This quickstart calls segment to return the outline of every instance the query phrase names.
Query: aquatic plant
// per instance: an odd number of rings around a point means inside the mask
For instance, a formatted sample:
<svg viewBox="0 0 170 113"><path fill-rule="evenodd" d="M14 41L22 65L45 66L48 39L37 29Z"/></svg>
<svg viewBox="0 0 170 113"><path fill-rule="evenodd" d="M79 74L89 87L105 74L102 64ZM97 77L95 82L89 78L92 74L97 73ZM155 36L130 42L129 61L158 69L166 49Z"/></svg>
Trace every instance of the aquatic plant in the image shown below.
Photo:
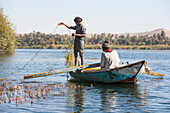
<svg viewBox="0 0 170 113"><path fill-rule="evenodd" d="M14 103L18 105L19 104L30 103L31 105L38 102L39 101L48 101L45 99L53 99L50 97L58 96L75 97L81 95L81 91L84 86L83 86L79 84L75 84L70 82L66 83L54 82L56 83L45 83L38 81L31 81L29 82L24 80L18 81L14 79L9 79L5 77L6 78L0 78L0 104L14 104ZM88 84L89 87L93 88L93 84Z"/></svg>
<svg viewBox="0 0 170 113"><path fill-rule="evenodd" d="M73 45L69 45L66 52L67 52L66 61L67 68L68 67L73 67L74 56L73 53Z"/></svg>

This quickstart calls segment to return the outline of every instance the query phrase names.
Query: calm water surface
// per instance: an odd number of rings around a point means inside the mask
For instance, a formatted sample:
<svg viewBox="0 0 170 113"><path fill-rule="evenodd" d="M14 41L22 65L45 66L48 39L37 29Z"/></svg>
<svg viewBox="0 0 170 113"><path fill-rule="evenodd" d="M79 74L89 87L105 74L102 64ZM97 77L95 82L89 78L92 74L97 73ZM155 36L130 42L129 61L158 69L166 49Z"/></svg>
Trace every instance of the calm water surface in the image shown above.
<svg viewBox="0 0 170 113"><path fill-rule="evenodd" d="M131 112L135 113L150 112L150 113L157 112L157 113L170 112L170 51L150 50L142 51L144 50L117 50L120 56L121 62L125 62L129 61L131 63L142 60L146 60L148 62L148 66L152 68L152 70L164 74L164 78L143 75L136 84L123 84L107 85L99 84L83 83L76 81L69 81L70 78L67 73L63 74L54 75L46 77L31 79L23 81L23 76L30 74L36 73L65 68L65 57L66 55L65 50L41 50L36 56L36 53L40 50L36 49L17 49L15 53L11 54L0 54L0 78L2 78L0 81L0 112L13 112L11 113L20 112L59 112L57 113L68 112L72 113L75 112L94 112L98 113L107 112L127 112L127 113ZM100 62L101 50L85 50L85 63L87 64ZM11 91L11 88L15 88L15 90ZM29 97L33 93L34 97ZM9 101L9 97L14 100ZM40 93L40 97L36 96ZM17 102L16 98L19 99ZM30 93L25 93L28 91Z"/></svg>

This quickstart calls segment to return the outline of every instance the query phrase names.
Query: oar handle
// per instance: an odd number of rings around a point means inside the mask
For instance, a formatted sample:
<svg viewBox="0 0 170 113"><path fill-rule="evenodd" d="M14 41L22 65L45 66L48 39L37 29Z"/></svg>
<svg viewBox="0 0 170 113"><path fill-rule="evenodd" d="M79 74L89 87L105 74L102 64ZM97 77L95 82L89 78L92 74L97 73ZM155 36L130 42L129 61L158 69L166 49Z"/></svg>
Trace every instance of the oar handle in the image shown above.
<svg viewBox="0 0 170 113"><path fill-rule="evenodd" d="M68 68L57 70L46 72L38 73L24 76L24 79L28 79L32 78L43 77L51 75L63 73L70 72L76 70L81 70L85 68L89 68L96 67L100 66L100 63L97 63L93 64L87 65L76 67Z"/></svg>

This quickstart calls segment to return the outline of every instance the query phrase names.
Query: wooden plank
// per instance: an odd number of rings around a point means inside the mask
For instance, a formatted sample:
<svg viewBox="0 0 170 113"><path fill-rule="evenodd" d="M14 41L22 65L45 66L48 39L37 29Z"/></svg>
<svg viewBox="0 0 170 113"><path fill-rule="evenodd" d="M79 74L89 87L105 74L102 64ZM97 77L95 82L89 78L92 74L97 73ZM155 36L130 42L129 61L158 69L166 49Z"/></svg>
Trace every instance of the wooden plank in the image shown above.
<svg viewBox="0 0 170 113"><path fill-rule="evenodd" d="M96 67L100 66L100 63L97 63L93 64L87 65L76 67L68 68L57 70L46 72L38 73L24 76L24 79L28 79L40 77L43 77L56 74L64 73L74 71L76 70L80 70L84 68L89 68Z"/></svg>

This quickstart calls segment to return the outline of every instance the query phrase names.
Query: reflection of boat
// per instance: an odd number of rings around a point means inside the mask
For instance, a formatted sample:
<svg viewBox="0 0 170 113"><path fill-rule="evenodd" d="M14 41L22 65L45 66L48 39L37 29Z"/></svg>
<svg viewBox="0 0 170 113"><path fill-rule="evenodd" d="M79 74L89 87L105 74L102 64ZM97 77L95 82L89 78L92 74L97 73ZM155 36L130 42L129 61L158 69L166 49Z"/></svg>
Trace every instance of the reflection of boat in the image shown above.
<svg viewBox="0 0 170 113"><path fill-rule="evenodd" d="M142 61L138 62L131 64L119 67L119 68L110 69L106 70L102 70L98 69L99 70L94 69L90 70L79 70L71 72L70 71L70 75L76 79L82 80L95 82L108 83L136 83L143 72L145 68L145 61Z"/></svg>
<svg viewBox="0 0 170 113"><path fill-rule="evenodd" d="M147 91L148 90L144 89L137 84L113 84L93 84L93 86L90 85L89 82L82 82L75 79L68 80L70 81L68 82L73 86L75 85L76 87L67 91L68 94L73 93L73 92L77 94L72 98L68 97L67 99L71 102L73 107L72 106L74 112L83 112L87 110L87 108L91 110L99 106L101 107L100 112L115 112L119 111L123 112L128 109L128 111L132 111L132 113L135 109L135 108L139 110L141 106L141 109L143 108L142 106L146 105L147 104L146 97ZM70 106L70 104L67 105ZM86 108L84 107L85 105L86 107ZM79 85L80 87L77 86Z"/></svg>

